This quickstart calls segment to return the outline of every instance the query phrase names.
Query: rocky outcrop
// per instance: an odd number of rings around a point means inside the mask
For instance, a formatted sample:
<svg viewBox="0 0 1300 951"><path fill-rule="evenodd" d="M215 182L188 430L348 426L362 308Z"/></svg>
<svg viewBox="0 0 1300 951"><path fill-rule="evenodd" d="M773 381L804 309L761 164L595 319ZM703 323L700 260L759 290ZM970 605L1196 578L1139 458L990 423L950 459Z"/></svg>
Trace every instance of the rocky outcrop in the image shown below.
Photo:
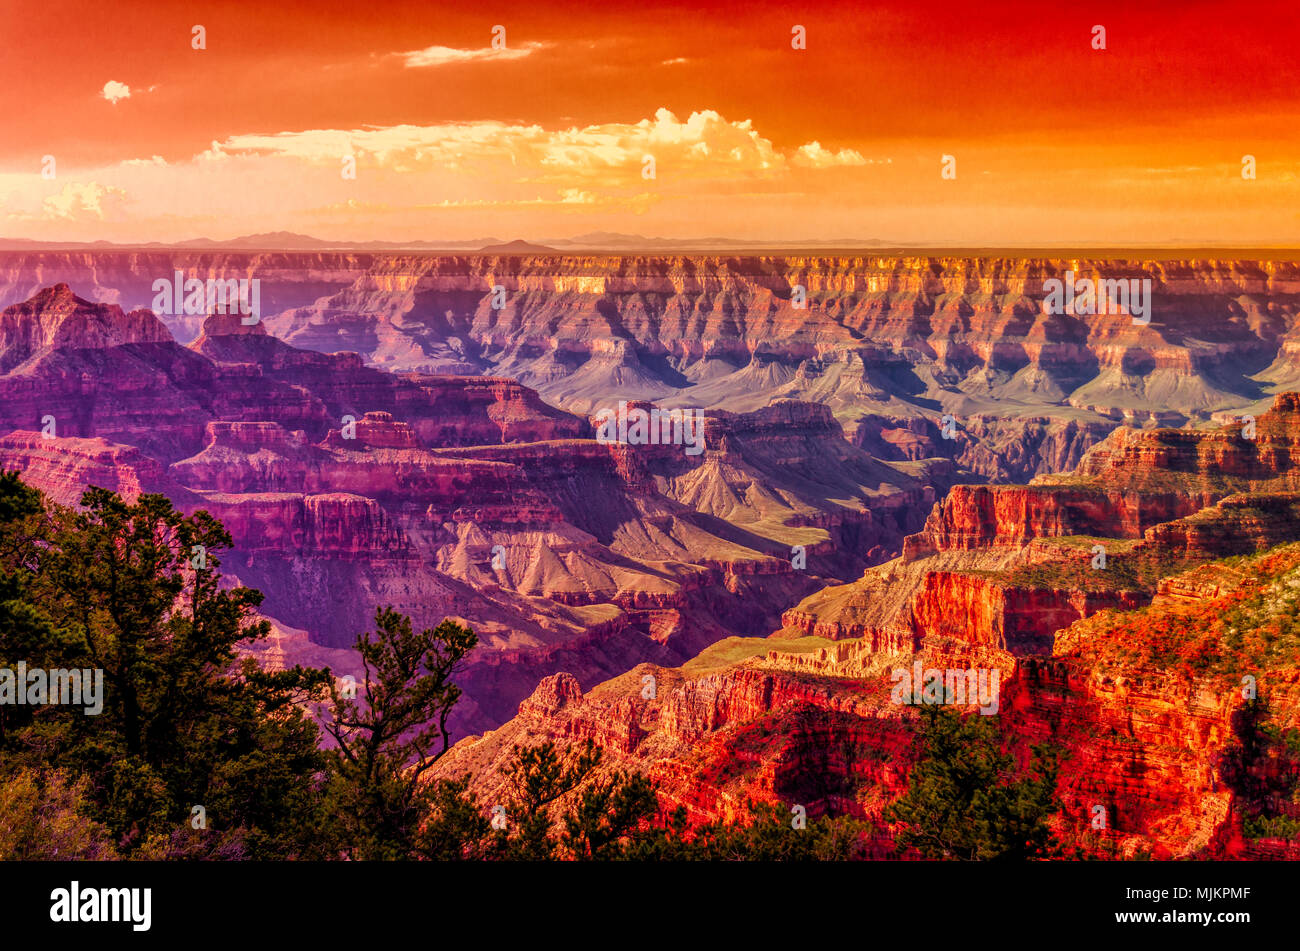
<svg viewBox="0 0 1300 951"><path fill-rule="evenodd" d="M65 282L45 289L28 300L0 311L0 373L7 373L34 356L57 349L74 350L98 350L132 344L171 343L172 336L163 323L147 310L134 310L126 314L115 304L95 304L77 297Z"/></svg>
<svg viewBox="0 0 1300 951"><path fill-rule="evenodd" d="M103 439L51 438L36 432L15 431L0 437L0 470L20 472L28 483L41 489L51 500L64 505L77 505L87 486L97 486L116 492L133 501L145 492L162 492L181 502L193 499L193 495L169 477L165 465L133 447L115 444Z"/></svg>
<svg viewBox="0 0 1300 951"><path fill-rule="evenodd" d="M964 473L994 482L1026 483L1038 475L1074 471L1086 452L1117 428L1113 419L1062 419L1045 416L1010 417L1005 414L967 414L956 420L951 438L943 438L942 416L890 416L874 414L859 418L853 428L852 440L877 458L903 460L948 458Z"/></svg>
<svg viewBox="0 0 1300 951"><path fill-rule="evenodd" d="M641 740L616 746L618 768L642 770L661 782L668 804L683 804L697 821L737 815L745 798L807 805L810 814L852 814L879 821L882 806L906 788L913 710L890 697L896 667L1000 671L999 719L1004 733L1021 755L1034 743L1052 739L1066 750L1058 792L1064 808L1056 829L1068 846L1099 857L1280 857L1300 855L1295 841L1247 838L1242 825L1242 791L1222 769L1229 749L1239 742L1243 682L1265 691L1283 729L1300 726L1300 679L1290 622L1300 578L1300 495L1290 490L1300 401L1284 396L1257 422L1255 441L1234 429L1192 437L1169 432L1126 434L1099 448L1090 468L1075 477L1050 477L1025 487L957 486L937 507L903 557L868 569L859 581L818 591L782 617L785 628L743 659L710 660L710 652L675 670L654 669L659 695L637 704L635 679L626 675L599 686L563 709L531 713L526 741L553 736L600 736L576 724L600 724L617 701L635 709ZM502 750L523 739L521 719L458 747L448 769L473 752L489 784ZM1099 805L1108 824L1094 827Z"/></svg>
<svg viewBox="0 0 1300 951"><path fill-rule="evenodd" d="M1020 656L1050 651L1057 631L1067 628L1076 621L1104 609L1130 609L1146 603L1150 599L1137 592L1117 590L1092 592L1077 590L1053 590L1008 584L995 577L944 572L929 572L913 603L911 615L915 633L914 641L918 646L928 637L944 637L1007 651Z"/></svg>
<svg viewBox="0 0 1300 951"><path fill-rule="evenodd" d="M931 512L921 531L905 539L899 564L870 570L857 582L820 592L783 614L783 626L804 635L866 638L887 653L916 649L927 635L942 634L1002 647L1021 655L1050 651L1054 633L1099 610L1149 604L1162 577L1215 557L1253 553L1300 536L1293 488L1300 451L1300 398L1284 393L1269 411L1253 421L1253 438L1243 437L1241 421L1214 432L1121 430L1089 451L1077 474L1040 476L1027 486L954 486Z"/></svg>
<svg viewBox="0 0 1300 951"><path fill-rule="evenodd" d="M491 733L461 741L436 768L437 774L458 775L471 766L477 788L490 795L503 792L500 768L516 744L595 741L607 749L605 768L639 771L655 779L666 807L684 805L694 822L738 816L746 799L804 805L810 815L855 815L877 824L875 855L892 854L882 807L904 791L915 756L915 707L893 701L897 669L998 670L997 722L1012 751L1023 757L1033 743L1054 742L1063 750L1057 793L1063 809L1054 827L1061 842L1078 853L1103 858L1300 858L1298 841L1244 836L1242 791L1223 766L1229 749L1241 742L1242 670L1249 669L1283 730L1300 728L1300 655L1259 645L1224 649L1234 630L1221 619L1254 612L1275 613L1279 592L1295 601L1300 544L1233 566L1207 566L1171 579L1170 589L1200 595L1166 594L1145 610L1111 610L1068 626L1049 656L1017 657L996 647L938 634L913 654L884 659L865 642L767 641L770 649L718 665L704 657L678 670L643 667L582 694L562 676L542 685L513 720ZM1171 625L1194 647L1172 664L1165 658ZM647 695L642 685L653 678L657 690Z"/></svg>
<svg viewBox="0 0 1300 951"><path fill-rule="evenodd" d="M335 492L322 494L262 493L233 496L220 493L203 493L201 505L223 524L235 539L237 551L243 556L253 558L268 555L291 560L305 556L313 560L364 560L372 556L416 557L411 544L375 500L346 493Z"/></svg>
<svg viewBox="0 0 1300 951"><path fill-rule="evenodd" d="M1071 469L1086 448L1115 426L1204 424L1218 413L1259 413L1257 375L1278 386L1300 382L1299 271L1296 262L1264 260L1128 260L892 255L688 255L147 252L99 254L83 252L9 252L0 256L0 303L22 301L47 283L64 280L85 297L135 308L151 306L153 281L181 270L186 278L260 279L263 319L270 331L296 347L332 353L353 351L372 367L419 373L510 376L557 404L583 414L624 397L709 409L754 411L781 397L828 405L862 446L886 459L914 459L919 451L951 458L969 474L1006 482ZM1079 277L1151 281L1150 324L1136 326L1126 313L1086 315L1044 313L1045 282L1071 271ZM166 316L178 341L200 335L201 315ZM936 438L943 415L955 417L954 439ZM804 287L808 306L796 305L794 286Z"/></svg>
<svg viewBox="0 0 1300 951"><path fill-rule="evenodd" d="M1220 498L1229 491L1293 491L1300 487L1300 394L1284 393L1276 397L1270 409L1257 417L1241 417L1218 430L1203 432L1176 430L1139 431L1119 430L1089 452L1081 462L1077 475L1081 478L1149 490L1157 484L1179 483L1187 493L1218 493Z"/></svg>
<svg viewBox="0 0 1300 951"><path fill-rule="evenodd" d="M228 527L234 550L219 555L223 572L264 592L267 615L291 621L322 646L344 647L369 626L376 605L392 605L427 627L456 616L475 626L484 643L461 678L469 697L454 729L481 728L509 715L540 679L565 668L589 686L642 662L680 664L721 637L772 629L784 609L831 579L843 580L892 555L954 473L946 460L884 464L850 443L829 408L786 400L752 413L708 412L698 454L679 442L648 445L596 442L590 421L545 405L532 390L509 378L382 371L352 354L297 350L237 314L212 313L189 348L170 342L114 344L110 334L100 349L47 347L0 380L0 391L14 398L0 410L22 418L50 408L57 424L46 437L29 431L0 437L0 465L21 468L30 481L71 505L92 482L132 495L164 491L185 511L207 510ZM53 320L31 304L12 310L18 323ZM127 337L134 322L110 307L103 316ZM44 295L47 308L59 309L63 295Z"/></svg>
<svg viewBox="0 0 1300 951"><path fill-rule="evenodd" d="M902 555L907 562L936 552L962 551L1023 546L1033 539L1086 535L1122 538L1138 538L1150 526L1197 512L1208 502L1199 496L1189 496L1172 491L1155 494L1107 489L1099 485L1059 486L955 486L929 516L922 531L906 540Z"/></svg>

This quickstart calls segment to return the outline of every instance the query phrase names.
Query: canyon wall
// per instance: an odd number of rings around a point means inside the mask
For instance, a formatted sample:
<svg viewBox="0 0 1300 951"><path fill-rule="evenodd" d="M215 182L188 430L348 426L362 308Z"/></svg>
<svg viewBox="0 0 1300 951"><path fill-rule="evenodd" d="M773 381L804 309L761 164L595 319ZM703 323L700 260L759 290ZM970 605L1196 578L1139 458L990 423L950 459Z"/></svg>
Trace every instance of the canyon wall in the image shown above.
<svg viewBox="0 0 1300 951"><path fill-rule="evenodd" d="M368 364L390 370L513 377L553 403L584 415L620 399L651 399L664 405L750 411L782 398L828 404L851 436L882 459L941 455L992 481L1025 481L1037 474L1070 470L1087 448L1118 425L1176 425L1262 409L1269 388L1298 383L1300 264L1280 261L873 255L693 255L140 252L0 252L0 304L23 301L48 284L66 282L80 295L131 309L152 306L152 282L181 270L186 277L260 280L263 318L274 334L300 349L359 353ZM1070 271L1080 277L1152 281L1150 323L1136 326L1128 314L1044 314L1044 282ZM178 340L191 341L201 332L202 315L164 315ZM958 421L952 440L937 436L945 413ZM493 287L505 288L504 308L493 309ZM794 305L794 286L806 288L807 307Z"/></svg>
<svg viewBox="0 0 1300 951"><path fill-rule="evenodd" d="M902 556L869 569L856 582L824 588L784 614L784 627L763 642L723 641L676 669L645 665L585 692L556 674L501 729L461 741L437 770L451 776L471 765L483 794L505 796L501 768L517 745L591 739L607 748L611 769L638 770L657 780L666 809L682 804L696 823L743 815L748 800L804 805L809 816L853 815L875 823L871 854L894 855L883 807L904 792L918 752L916 708L895 695L900 670L997 671L997 723L1008 749L1025 763L1033 744L1051 742L1063 754L1056 793L1063 809L1053 822L1061 845L1080 854L1103 858L1300 858L1300 841L1246 834L1244 789L1228 765L1248 738L1241 716L1244 699L1264 695L1280 730L1300 729L1300 496L1291 490L1300 438L1300 400L1287 393L1257 420L1253 439L1236 423L1216 431L1118 433L1096 448L1076 474L1042 477L1029 486L956 486L934 507L922 531L908 538ZM1277 815L1300 818L1300 805L1280 800L1270 805ZM968 696L963 707L973 716L980 705ZM1283 769L1275 757L1255 770ZM639 692L654 677L655 694Z"/></svg>
<svg viewBox="0 0 1300 951"><path fill-rule="evenodd" d="M228 527L235 547L219 555L223 574L264 592L263 610L280 625L307 634L286 640L286 652L349 647L380 605L391 605L427 627L453 616L473 625L483 642L462 678L469 695L454 726L458 733L501 723L544 676L566 668L588 687L643 661L681 663L723 636L769 632L787 607L830 581L846 581L895 553L956 476L950 460L880 461L852 443L827 406L787 400L744 414L711 409L701 416L698 453L673 442L643 445L596 440L592 420L549 406L531 388L503 377L383 370L352 354L298 349L232 314L210 313L190 346L181 346L153 314L85 300L60 283L0 313L9 371L0 375L0 461L62 504L75 505L90 484L113 488L129 498L160 491L186 512L206 509Z"/></svg>

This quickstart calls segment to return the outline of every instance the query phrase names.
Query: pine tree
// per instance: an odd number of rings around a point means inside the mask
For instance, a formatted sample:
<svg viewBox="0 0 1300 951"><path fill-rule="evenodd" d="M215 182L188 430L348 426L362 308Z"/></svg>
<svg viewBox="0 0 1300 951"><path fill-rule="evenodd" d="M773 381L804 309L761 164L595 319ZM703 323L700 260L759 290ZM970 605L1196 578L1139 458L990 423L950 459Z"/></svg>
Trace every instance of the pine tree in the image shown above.
<svg viewBox="0 0 1300 951"><path fill-rule="evenodd" d="M896 825L896 840L900 850L915 849L925 858L973 860L1043 858L1055 853L1055 845L1048 821L1060 809L1054 795L1059 762L1055 751L1045 746L1034 746L1032 761L1024 774L1016 771L1014 758L1001 747L999 731L992 718L976 714L965 715L940 705L921 706L921 728L918 740L920 757L910 774L907 792L887 809L886 818Z"/></svg>
<svg viewBox="0 0 1300 951"><path fill-rule="evenodd" d="M229 534L205 512L182 516L162 495L143 495L133 504L104 489L89 488L76 511L40 504L40 498L11 476L0 477L0 582L12 596L0 607L14 623L0 638L5 663L23 659L31 666L103 671L103 712L89 716L81 706L54 705L24 708L25 722L5 723L5 769L58 765L86 780L91 813L111 831L120 849L127 854L189 825L196 805L205 811L206 849L219 851L217 839L239 839L241 853L256 857L303 854L322 819L317 787L324 760L318 749L319 732L298 706L322 680L322 673L300 668L270 676L235 658L237 643L265 636L269 625L252 617L262 598L256 590L222 585L218 554L231 546Z"/></svg>
<svg viewBox="0 0 1300 951"><path fill-rule="evenodd" d="M478 640L473 631L447 619L434 628L414 633L410 618L386 607L376 610L375 632L359 635L355 644L366 672L356 697L348 696L336 680L329 683L330 698L321 723L336 745L331 754L333 773L329 808L339 819L339 849L353 857L365 859L403 859L419 853L421 823L432 791L423 788L422 777L450 747L449 717L462 692L452 679Z"/></svg>

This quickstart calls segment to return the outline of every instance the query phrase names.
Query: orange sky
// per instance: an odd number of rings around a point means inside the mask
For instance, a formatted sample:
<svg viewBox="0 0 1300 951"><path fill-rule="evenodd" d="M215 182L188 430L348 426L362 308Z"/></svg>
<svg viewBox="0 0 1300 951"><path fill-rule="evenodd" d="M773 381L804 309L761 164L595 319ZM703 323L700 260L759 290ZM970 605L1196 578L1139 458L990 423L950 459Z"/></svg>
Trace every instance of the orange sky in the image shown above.
<svg viewBox="0 0 1300 951"><path fill-rule="evenodd" d="M0 235L53 240L166 241L288 229L335 240L544 239L597 231L770 240L869 238L961 246L1171 243L1300 246L1300 4L1280 3L1047 3L587 4L465 3L459 13L428 2L25 2L0 13L9 50L0 63ZM807 50L791 49L793 25L807 27ZM206 50L190 48L195 23L206 28ZM944 154L956 158L956 179L940 178ZM1256 156L1257 179L1241 178L1245 154ZM1106 50L1092 49L1092 27L1106 27ZM491 30L504 25L506 49L491 49ZM356 159L355 180L340 175L344 155ZM54 178L41 177L45 155L54 155ZM641 173L647 154L656 160L653 180Z"/></svg>

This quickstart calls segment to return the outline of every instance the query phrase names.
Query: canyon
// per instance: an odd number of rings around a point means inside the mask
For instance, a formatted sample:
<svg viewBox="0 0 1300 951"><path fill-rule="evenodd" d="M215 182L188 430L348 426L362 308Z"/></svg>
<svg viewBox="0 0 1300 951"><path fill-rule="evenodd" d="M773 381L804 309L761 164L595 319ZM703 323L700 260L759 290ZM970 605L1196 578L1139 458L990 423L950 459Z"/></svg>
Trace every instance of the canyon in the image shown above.
<svg viewBox="0 0 1300 951"><path fill-rule="evenodd" d="M1057 837L1082 854L1105 858L1300 858L1296 840L1246 837L1223 763L1240 735L1237 716L1248 687L1266 694L1282 730L1300 727L1300 632L1290 620L1300 582L1300 455L1300 396L1284 393L1260 419L1253 439L1244 437L1241 423L1207 432L1119 430L1088 453L1075 473L1040 477L1027 486L956 485L934 508L921 531L908 537L898 558L870 568L856 581L818 591L783 615L783 626L764 639L728 638L675 669L646 664L585 692L566 672L544 680L511 722L480 737L464 739L436 768L443 777L471 774L483 796L505 796L501 767L516 746L592 739L606 748L610 769L637 770L655 778L668 808L680 806L697 822L746 816L750 801L803 805L810 816L850 815L880 823L884 806L903 792L915 757L916 708L890 695L897 669L996 670L1001 678L999 725L1005 741L1023 757L1034 742L1051 741L1066 753L1058 780ZM879 858L893 853L886 831L872 842ZM1300 816L1300 804L1288 803L1281 814ZM1106 818L1103 829L1092 824L1099 806Z"/></svg>
<svg viewBox="0 0 1300 951"><path fill-rule="evenodd" d="M275 635L248 651L273 670L301 662L359 673L351 641L388 604L429 628L448 616L472 625L481 641L457 680L465 692L452 725L457 742L434 775L471 774L481 795L505 796L501 767L516 744L594 739L608 751L607 767L645 771L696 822L744 815L748 798L873 819L904 789L914 758L916 711L889 698L894 667L999 670L1002 733L1019 752L1050 739L1071 751L1060 776L1061 838L1098 857L1297 857L1295 843L1245 838L1218 764L1233 737L1242 676L1259 677L1285 727L1300 723L1300 679L1294 648L1235 643L1220 618L1265 615L1300 579L1300 460L1299 265L1288 261L799 255L617 255L22 251L0 255L0 465L67 506L94 484L134 497L160 491L184 512L207 510L227 527L235 544L218 557L227 580L261 589ZM1044 313L1044 283L1066 272L1153 280L1151 321ZM150 283L179 269L194 277L261 280L262 322L244 326L238 314L154 315ZM704 451L597 441L592 417L617 403L703 410ZM1101 835L1087 825L1097 804L1111 819ZM882 858L893 848L884 832L872 846ZM794 306L793 286L806 287L808 307Z"/></svg>
<svg viewBox="0 0 1300 951"><path fill-rule="evenodd" d="M1116 260L1081 254L1061 257L790 254L461 254L191 251L0 251L0 306L21 302L60 281L85 299L117 304L128 312L151 305L153 281L181 269L188 278L261 281L262 311L271 334L298 348L328 353L353 352L369 365L398 372L509 377L535 390L549 403L585 416L620 399L652 400L661 405L746 412L785 398L828 405L851 439L882 460L906 460L942 456L988 481L1024 482L1036 475L1073 469L1085 451L1118 425L1206 425L1222 414L1262 413L1274 394L1298 383L1300 263L1287 260L1214 260L1161 256ZM1152 280L1151 323L1139 327L1125 314L1082 316L1044 313L1045 286L1070 271L1083 277ZM201 334L202 315L166 316L173 338L187 344ZM939 436L945 413L957 419L955 439ZM805 288L806 305L796 306L793 288Z"/></svg>
<svg viewBox="0 0 1300 951"><path fill-rule="evenodd" d="M688 456L681 446L600 443L589 419L549 406L528 388L506 378L390 371L366 365L356 353L329 354L295 348L235 314L211 313L190 345L180 345L152 312L89 302L59 283L0 313L6 371L0 379L0 462L61 504L74 505L91 484L133 497L162 492L184 511L208 510L232 533L234 550L220 555L224 575L265 593L264 611L285 634L276 643L288 664L303 650L348 648L380 605L392 605L426 627L452 616L472 625L482 641L460 679L467 699L457 710L456 732L498 726L545 675L563 667L591 685L642 661L683 662L719 638L770 629L788 605L833 580L846 580L893 554L957 475L947 459L880 461L848 440L827 406L787 400L748 413L705 412L702 453Z"/></svg>

